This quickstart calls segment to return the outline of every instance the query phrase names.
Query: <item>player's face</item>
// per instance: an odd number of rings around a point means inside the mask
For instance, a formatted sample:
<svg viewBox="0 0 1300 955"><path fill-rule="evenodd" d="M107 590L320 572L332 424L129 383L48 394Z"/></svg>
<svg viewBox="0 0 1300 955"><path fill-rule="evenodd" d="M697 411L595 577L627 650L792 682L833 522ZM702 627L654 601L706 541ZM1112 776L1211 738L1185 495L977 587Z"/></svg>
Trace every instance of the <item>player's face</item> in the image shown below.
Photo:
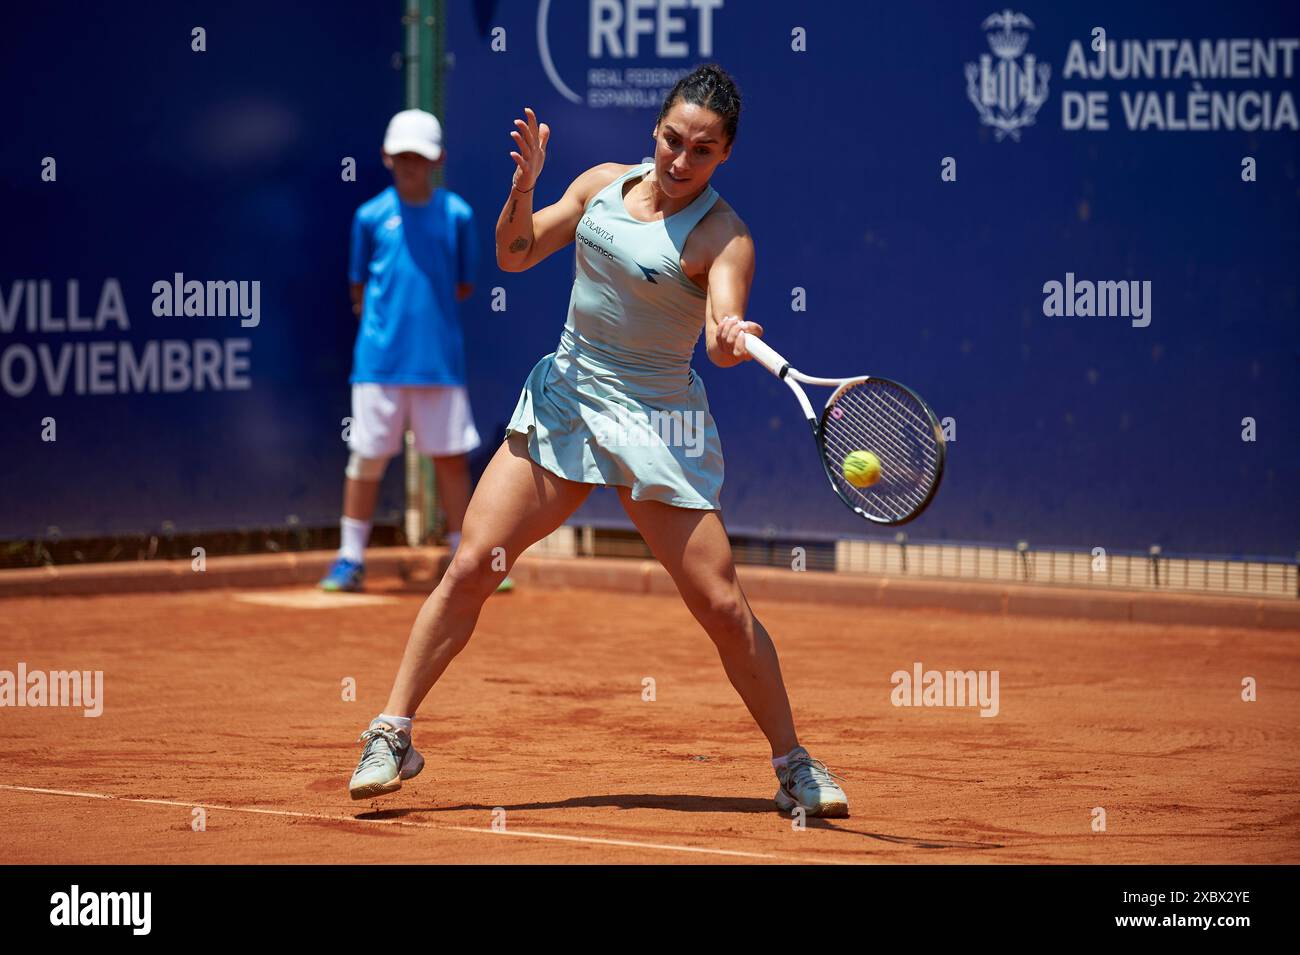
<svg viewBox="0 0 1300 955"><path fill-rule="evenodd" d="M427 187L430 181L437 163L415 152L403 152L387 157L386 163L393 172L394 182L399 191L408 191L417 192Z"/></svg>
<svg viewBox="0 0 1300 955"><path fill-rule="evenodd" d="M711 110L678 100L655 128L655 157L656 175L663 192L672 197L686 196L703 188L718 165L729 156L730 148L727 144L723 118Z"/></svg>

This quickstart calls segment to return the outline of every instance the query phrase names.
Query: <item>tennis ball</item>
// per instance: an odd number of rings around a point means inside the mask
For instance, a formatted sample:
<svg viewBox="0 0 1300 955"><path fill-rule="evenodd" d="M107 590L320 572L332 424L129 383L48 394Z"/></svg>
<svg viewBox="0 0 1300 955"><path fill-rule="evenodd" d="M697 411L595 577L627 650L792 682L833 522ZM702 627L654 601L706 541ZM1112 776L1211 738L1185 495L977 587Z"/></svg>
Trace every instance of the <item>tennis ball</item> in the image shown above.
<svg viewBox="0 0 1300 955"><path fill-rule="evenodd" d="M868 487L874 484L879 480L881 473L881 463L877 456L870 452L862 450L855 450L847 455L843 460L842 471L845 479L854 486L860 488Z"/></svg>

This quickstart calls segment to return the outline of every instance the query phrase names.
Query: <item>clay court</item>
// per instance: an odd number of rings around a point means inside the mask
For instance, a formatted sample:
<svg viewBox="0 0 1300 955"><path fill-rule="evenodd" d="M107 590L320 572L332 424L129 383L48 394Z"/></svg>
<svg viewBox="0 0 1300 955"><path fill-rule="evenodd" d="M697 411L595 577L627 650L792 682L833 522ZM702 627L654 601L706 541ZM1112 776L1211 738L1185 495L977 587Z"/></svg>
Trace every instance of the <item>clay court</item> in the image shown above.
<svg viewBox="0 0 1300 955"><path fill-rule="evenodd" d="M1 600L3 668L104 670L105 704L99 719L68 709L8 708L0 719L0 853L12 863L1256 863L1300 863L1300 671L1295 630L1147 624L750 599L778 645L802 740L845 779L853 816L796 829L771 806L775 787L765 743L726 680L709 640L675 595L525 585L487 601L474 637L420 710L414 741L429 761L424 773L393 796L354 804L345 792L361 729L382 706L411 621L428 587L393 578L364 595L323 599L308 587L236 588L171 593L11 598ZM889 675L918 661L927 668L1000 671L1000 713L983 719L974 708L894 707ZM1259 702L1241 702L1241 681L1258 679ZM1092 832L1093 807L1106 809L1106 832ZM206 831L193 830L194 807L205 807ZM341 699L348 676L356 680L356 702ZM642 700L646 677L655 680L655 700ZM504 809L504 832L492 829L497 808Z"/></svg>

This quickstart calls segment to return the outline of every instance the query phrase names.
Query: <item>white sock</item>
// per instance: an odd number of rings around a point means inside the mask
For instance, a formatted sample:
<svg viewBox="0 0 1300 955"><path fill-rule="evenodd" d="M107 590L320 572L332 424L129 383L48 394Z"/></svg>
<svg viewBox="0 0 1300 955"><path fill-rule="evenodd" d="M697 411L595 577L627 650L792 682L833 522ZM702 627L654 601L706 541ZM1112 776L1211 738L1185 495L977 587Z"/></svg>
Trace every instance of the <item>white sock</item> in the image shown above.
<svg viewBox="0 0 1300 955"><path fill-rule="evenodd" d="M451 552L455 552L459 545L461 540L461 531L449 531L446 535Z"/></svg>
<svg viewBox="0 0 1300 955"><path fill-rule="evenodd" d="M341 540L339 556L357 563L364 563L364 553L372 527L372 522L358 520L344 516L340 520Z"/></svg>
<svg viewBox="0 0 1300 955"><path fill-rule="evenodd" d="M777 769L785 767L788 763L790 757L798 746L797 746L786 754L780 757L775 757L771 760L773 767Z"/></svg>
<svg viewBox="0 0 1300 955"><path fill-rule="evenodd" d="M407 717L393 716L381 713L372 723L381 721L387 723L396 729L411 734L412 728L413 718Z"/></svg>

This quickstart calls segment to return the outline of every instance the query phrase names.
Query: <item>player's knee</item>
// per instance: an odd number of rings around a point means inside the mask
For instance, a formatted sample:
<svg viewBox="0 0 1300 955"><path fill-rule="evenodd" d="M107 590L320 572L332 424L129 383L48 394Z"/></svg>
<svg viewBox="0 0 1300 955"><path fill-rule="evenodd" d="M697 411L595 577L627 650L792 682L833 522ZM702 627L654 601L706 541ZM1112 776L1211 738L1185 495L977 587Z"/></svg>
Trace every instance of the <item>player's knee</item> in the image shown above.
<svg viewBox="0 0 1300 955"><path fill-rule="evenodd" d="M378 481L382 479L390 459L389 457L364 457L353 451L349 457L345 472L346 477L352 480L367 481Z"/></svg>
<svg viewBox="0 0 1300 955"><path fill-rule="evenodd" d="M731 641L747 639L750 629L749 609L740 593L733 589L722 589L704 596L698 616L715 640L726 640Z"/></svg>
<svg viewBox="0 0 1300 955"><path fill-rule="evenodd" d="M499 558L490 551L483 550L470 543L462 541L452 558L443 578L442 585L446 590L447 598L455 602L482 602L493 592L504 575L504 568L498 569Z"/></svg>

